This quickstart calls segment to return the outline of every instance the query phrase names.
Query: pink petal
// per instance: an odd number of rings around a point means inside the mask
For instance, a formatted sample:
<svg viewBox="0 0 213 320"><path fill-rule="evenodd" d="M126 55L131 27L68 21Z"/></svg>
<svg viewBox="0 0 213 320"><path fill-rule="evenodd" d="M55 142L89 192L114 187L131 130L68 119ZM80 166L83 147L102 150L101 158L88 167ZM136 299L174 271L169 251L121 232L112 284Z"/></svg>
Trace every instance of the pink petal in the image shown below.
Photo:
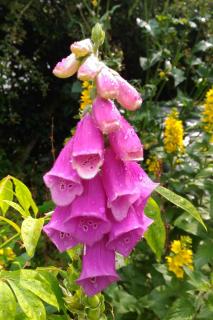
<svg viewBox="0 0 213 320"><path fill-rule="evenodd" d="M67 219L67 215L69 211L69 210L66 209L70 207L57 207L54 212L49 223L43 227L43 230L51 240L56 246L60 252L62 252L69 249L73 247L79 243L73 236L70 232L65 232L64 224L64 220Z"/></svg>
<svg viewBox="0 0 213 320"><path fill-rule="evenodd" d="M70 139L60 153L53 166L51 170L45 174L43 178L46 185L50 190L52 198L55 203L60 206L65 206L71 203L77 195L80 195L83 191L83 187L80 179L76 171L74 170L70 161L71 159L71 153L72 149L73 141L74 140Z"/></svg>
<svg viewBox="0 0 213 320"><path fill-rule="evenodd" d="M131 85L125 80L120 76L119 75L115 77L119 85L119 92L117 98L118 103L124 108L128 110L134 111L140 107L142 103L142 99L140 95L135 88Z"/></svg>
<svg viewBox="0 0 213 320"><path fill-rule="evenodd" d="M109 68L105 67L104 67L97 76L96 81L97 92L100 97L107 99L114 99L117 97L119 90L119 86L117 81L114 75L111 73Z"/></svg>
<svg viewBox="0 0 213 320"><path fill-rule="evenodd" d="M94 122L98 128L103 132L101 133L107 134L116 130L120 127L120 121L121 117L119 112L114 103L110 100L103 99L99 97L98 97L94 100L92 110L92 115Z"/></svg>
<svg viewBox="0 0 213 320"><path fill-rule="evenodd" d="M108 199L108 207L111 208L114 218L118 221L123 220L126 216L130 207L139 197L141 193L140 186L140 181L137 179L135 179L135 172L132 173L132 167L127 163L122 162L121 160L117 158L114 152L109 148L105 151L105 160L102 169L102 179L103 183Z"/></svg>
<svg viewBox="0 0 213 320"><path fill-rule="evenodd" d="M122 117L121 116L120 124L121 122L121 127L117 130L116 131L109 134L110 145L119 158L123 160L124 161L138 161L143 160L143 146L140 141L140 140L132 126Z"/></svg>
<svg viewBox="0 0 213 320"><path fill-rule="evenodd" d="M116 251L125 256L128 256L141 238L148 227L153 221L145 216L143 212L136 212L133 206L129 210L127 217L120 222L116 222L112 223L112 227L110 232L109 239L107 246L108 248Z"/></svg>
<svg viewBox="0 0 213 320"><path fill-rule="evenodd" d="M92 245L103 237L103 235L109 232L111 224L110 223L106 216L106 200L105 195L99 174L96 177L90 180L84 180L84 191L82 195L76 198L72 205L69 216L65 221L65 231L69 232L75 235L75 238L84 243L88 245Z"/></svg>
<svg viewBox="0 0 213 320"><path fill-rule="evenodd" d="M85 81L94 80L97 75L103 66L103 64L99 61L97 57L93 55L90 55L82 64L79 68L78 71L77 76L79 80Z"/></svg>
<svg viewBox="0 0 213 320"><path fill-rule="evenodd" d="M113 282L118 281L119 277L115 270L115 255L114 251L112 251L106 248L106 240L102 239L101 241L97 242L91 247L86 247L86 252L83 258L83 266L81 274L79 278L76 282L83 287L84 290L87 295L90 296L94 295L104 289Z"/></svg>
<svg viewBox="0 0 213 320"><path fill-rule="evenodd" d="M57 77L62 78L66 78L71 76L75 74L77 71L79 67L80 63L76 58L77 57L73 54L71 54L65 58L62 59L62 61L58 62L54 69L53 70L53 74Z"/></svg>
<svg viewBox="0 0 213 320"><path fill-rule="evenodd" d="M90 115L86 114L82 120L78 124L74 137L73 141L72 158L72 164L74 169L76 169L80 177L84 179L90 179L94 177L98 172L103 162L103 157L104 143L102 135L99 129L95 126L93 121Z"/></svg>
<svg viewBox="0 0 213 320"><path fill-rule="evenodd" d="M92 43L90 39L83 39L83 40L75 42L70 46L71 51L78 57L82 57L92 52L93 48L93 47Z"/></svg>

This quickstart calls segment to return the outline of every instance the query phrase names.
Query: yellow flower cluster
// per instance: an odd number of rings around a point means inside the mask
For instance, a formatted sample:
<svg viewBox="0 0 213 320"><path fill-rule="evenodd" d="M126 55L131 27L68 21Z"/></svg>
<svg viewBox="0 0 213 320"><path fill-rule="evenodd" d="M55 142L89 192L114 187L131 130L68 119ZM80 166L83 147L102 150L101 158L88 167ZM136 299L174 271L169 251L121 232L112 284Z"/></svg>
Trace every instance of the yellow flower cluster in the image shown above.
<svg viewBox="0 0 213 320"><path fill-rule="evenodd" d="M204 130L208 133L213 135L213 88L212 88L207 92L205 101L204 106L204 110L202 114L203 114L202 122L204 123Z"/></svg>
<svg viewBox="0 0 213 320"><path fill-rule="evenodd" d="M83 81L82 86L83 88L80 99L80 110L83 111L87 106L92 104L91 95L90 97L90 92L93 87L93 86L90 82L86 81Z"/></svg>
<svg viewBox="0 0 213 320"><path fill-rule="evenodd" d="M157 158L156 154L151 156L146 161L146 162L148 169L149 172L153 172L156 177L160 177L161 176L162 168L162 160Z"/></svg>
<svg viewBox="0 0 213 320"><path fill-rule="evenodd" d="M172 111L165 120L164 125L165 125L164 136L164 148L167 153L169 153L184 152L183 137L184 133L182 121L178 119L179 115L178 111L174 108Z"/></svg>
<svg viewBox="0 0 213 320"><path fill-rule="evenodd" d="M184 274L184 271L183 266L187 266L189 269L193 270L193 253L191 249L191 245L192 241L190 237L186 236L181 236L180 240L174 240L171 245L171 252L169 256L166 256L167 266L168 266L168 270L174 273L175 273L176 277L179 278L183 278Z"/></svg>
<svg viewBox="0 0 213 320"><path fill-rule="evenodd" d="M14 260L16 256L14 252L11 247L8 247L0 249L0 269L3 269L6 265L9 262Z"/></svg>
<svg viewBox="0 0 213 320"><path fill-rule="evenodd" d="M96 0L91 0L92 5L95 7L97 7L98 3L98 1Z"/></svg>

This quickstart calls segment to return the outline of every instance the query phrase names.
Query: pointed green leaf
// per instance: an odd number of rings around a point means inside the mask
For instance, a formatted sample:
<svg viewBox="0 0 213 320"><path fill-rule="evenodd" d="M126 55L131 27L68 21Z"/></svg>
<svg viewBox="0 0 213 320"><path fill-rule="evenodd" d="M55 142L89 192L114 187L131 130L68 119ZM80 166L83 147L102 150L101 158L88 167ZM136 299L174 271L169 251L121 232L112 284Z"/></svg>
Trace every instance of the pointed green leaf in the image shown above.
<svg viewBox="0 0 213 320"><path fill-rule="evenodd" d="M154 222L150 226L144 236L147 242L151 249L155 254L157 258L157 260L160 260L164 250L166 235L165 227L161 217L160 209L156 202L151 198L150 198L145 208L145 214L150 218L154 220Z"/></svg>
<svg viewBox="0 0 213 320"><path fill-rule="evenodd" d="M29 216L29 213L24 211L24 209L18 204L12 201L6 200L2 201L8 204L8 206L10 206L20 213L23 217L25 217Z"/></svg>
<svg viewBox="0 0 213 320"><path fill-rule="evenodd" d="M40 279L39 280L35 279L31 280L32 279L20 279L19 285L26 289L27 289L37 296L42 300L51 305L55 307L59 310L58 302L57 301L56 297L53 292L50 286L47 282L40 277Z"/></svg>
<svg viewBox="0 0 213 320"><path fill-rule="evenodd" d="M16 297L20 307L30 320L46 320L46 312L43 304L40 299L39 299L33 294L29 291L25 289L24 289L16 282L11 280L7 280L11 287Z"/></svg>
<svg viewBox="0 0 213 320"><path fill-rule="evenodd" d="M206 227L200 215L200 214L190 201L180 196L166 188L161 186L159 186L154 190L156 191L169 201L181 208L187 212L191 215L198 221L202 224L205 229L206 229Z"/></svg>
<svg viewBox="0 0 213 320"><path fill-rule="evenodd" d="M0 282L0 320L11 320L15 319L16 309L16 301L14 296L10 288L5 282L1 281Z"/></svg>
<svg viewBox="0 0 213 320"><path fill-rule="evenodd" d="M30 257L33 257L41 232L44 223L44 219L43 218L35 219L31 217L27 217L22 223L21 230L21 234L23 242L27 252Z"/></svg>
<svg viewBox="0 0 213 320"><path fill-rule="evenodd" d="M30 191L24 183L23 183L19 180L13 177L12 178L15 185L15 194L22 207L24 208L26 212L29 212L29 209L31 206L36 217L36 215L38 211L38 209L33 199Z"/></svg>
<svg viewBox="0 0 213 320"><path fill-rule="evenodd" d="M7 200L12 201L13 199L13 186L9 176L8 176L4 178L0 181L0 208L3 214L4 215L5 215L9 207L9 205L3 200Z"/></svg>
<svg viewBox="0 0 213 320"><path fill-rule="evenodd" d="M0 216L0 220L1 220L9 224L10 225L19 233L21 232L21 230L17 224L11 220L6 218L2 216Z"/></svg>

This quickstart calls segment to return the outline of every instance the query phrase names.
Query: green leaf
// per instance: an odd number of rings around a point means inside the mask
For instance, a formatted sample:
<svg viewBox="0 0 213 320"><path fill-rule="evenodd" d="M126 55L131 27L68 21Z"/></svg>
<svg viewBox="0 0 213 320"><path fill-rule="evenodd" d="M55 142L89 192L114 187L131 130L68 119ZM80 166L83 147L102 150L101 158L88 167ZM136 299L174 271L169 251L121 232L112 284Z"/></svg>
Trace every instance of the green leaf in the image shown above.
<svg viewBox="0 0 213 320"><path fill-rule="evenodd" d="M165 320L192 320L195 310L194 306L191 300L193 299L188 299L185 297L181 297L183 298L178 298L172 305L167 314L165 318Z"/></svg>
<svg viewBox="0 0 213 320"><path fill-rule="evenodd" d="M210 42L203 40L200 41L200 42L196 44L193 50L195 52L199 51L203 51L204 52L213 47L213 44Z"/></svg>
<svg viewBox="0 0 213 320"><path fill-rule="evenodd" d="M0 282L0 320L11 320L15 319L16 309L16 301L14 296L11 290L7 284L5 282L1 281Z"/></svg>
<svg viewBox="0 0 213 320"><path fill-rule="evenodd" d="M199 213L192 203L186 199L180 196L166 188L161 186L159 186L154 190L156 191L169 201L181 208L187 212L191 215L198 221L202 224L205 229L207 230L205 225Z"/></svg>
<svg viewBox="0 0 213 320"><path fill-rule="evenodd" d="M8 204L8 206L10 206L20 213L22 216L22 217L26 217L29 216L29 213L24 211L24 209L18 204L12 201L6 200L2 201Z"/></svg>
<svg viewBox="0 0 213 320"><path fill-rule="evenodd" d="M171 71L171 73L174 78L175 83L175 87L176 87L186 79L185 74L184 76L184 71L175 67L173 67Z"/></svg>
<svg viewBox="0 0 213 320"><path fill-rule="evenodd" d="M21 236L25 247L27 252L30 257L33 257L41 232L44 222L44 218L35 219L31 217L27 217L22 223L21 230Z"/></svg>
<svg viewBox="0 0 213 320"><path fill-rule="evenodd" d="M50 286L45 280L40 277L37 281L37 279L23 279L21 278L19 283L21 287L27 289L37 296L42 300L51 305L55 307L59 310L58 302L57 301L56 297L53 292Z"/></svg>
<svg viewBox="0 0 213 320"><path fill-rule="evenodd" d="M145 208L145 214L150 218L154 220L154 223L150 225L147 231L144 236L147 242L151 249L155 254L157 258L157 260L160 260L164 250L164 248L166 237L166 233L164 224L162 220L159 207L155 201L151 198L150 198Z"/></svg>
<svg viewBox="0 0 213 320"><path fill-rule="evenodd" d="M15 185L15 194L18 200L21 205L25 210L25 211L29 213L29 209L31 206L35 215L36 216L38 212L38 209L33 199L30 191L24 183L23 183L19 180L13 177L12 178Z"/></svg>
<svg viewBox="0 0 213 320"><path fill-rule="evenodd" d="M13 199L13 187L12 183L10 179L10 176L6 176L8 177L3 178L0 183L0 208L3 214L4 215L5 215L9 207L9 205L3 200L7 200L12 201Z"/></svg>
<svg viewBox="0 0 213 320"><path fill-rule="evenodd" d="M21 231L21 230L17 224L11 220L6 218L2 216L0 216L0 220L1 220L7 223L14 228L17 232L18 233L22 232Z"/></svg>
<svg viewBox="0 0 213 320"><path fill-rule="evenodd" d="M20 285L16 282L11 280L7 280L11 287L14 293L21 308L30 320L46 320L46 312L43 304L40 299L39 299L33 294L30 291L26 290L19 286Z"/></svg>

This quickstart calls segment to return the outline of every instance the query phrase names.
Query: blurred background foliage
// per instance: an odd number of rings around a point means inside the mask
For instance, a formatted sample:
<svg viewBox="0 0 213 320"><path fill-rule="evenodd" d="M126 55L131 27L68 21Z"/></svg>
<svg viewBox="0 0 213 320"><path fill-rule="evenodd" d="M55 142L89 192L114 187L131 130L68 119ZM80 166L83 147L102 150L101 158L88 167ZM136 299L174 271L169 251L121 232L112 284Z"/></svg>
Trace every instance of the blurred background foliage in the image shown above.
<svg viewBox="0 0 213 320"><path fill-rule="evenodd" d="M106 40L102 49L102 57L107 64L118 71L140 90L144 101L141 109L134 113L126 112L126 116L135 127L144 145L145 155L143 166L155 180L192 201L200 212L207 226L208 232L186 213L166 202L156 194L155 199L160 206L159 223L159 232L156 236L156 241L159 245L157 260L144 241L140 243L128 261L123 262L120 271L123 282L109 288L106 295L109 305L114 311L109 312L106 319L183 320L202 319L209 320L213 318L213 258L212 254L213 236L213 185L212 180L213 168L212 157L213 71L212 65L213 35L212 3L208 0L126 0L118 1L86 0L82 1L70 0L0 0L0 177L11 174L23 180L30 188L34 197L40 205L39 209L41 213L49 210L49 204L44 202L50 198L43 186L42 174L50 168L64 141L77 122L82 88L81 83L74 77L63 80L55 78L52 74L52 69L59 60L69 54L69 47L72 42L90 36L92 26L97 22L101 22L106 32ZM39 242L36 256L31 263L32 268L43 264L65 266L67 262L67 255L58 255L46 240ZM14 260L22 266L29 264L28 258L17 245L12 243L10 248L0 249L0 267L14 268ZM1 230L1 240L5 241L10 231L5 226ZM73 307L66 298L68 309ZM70 295L64 290L65 298ZM69 285L65 288L69 291Z"/></svg>

